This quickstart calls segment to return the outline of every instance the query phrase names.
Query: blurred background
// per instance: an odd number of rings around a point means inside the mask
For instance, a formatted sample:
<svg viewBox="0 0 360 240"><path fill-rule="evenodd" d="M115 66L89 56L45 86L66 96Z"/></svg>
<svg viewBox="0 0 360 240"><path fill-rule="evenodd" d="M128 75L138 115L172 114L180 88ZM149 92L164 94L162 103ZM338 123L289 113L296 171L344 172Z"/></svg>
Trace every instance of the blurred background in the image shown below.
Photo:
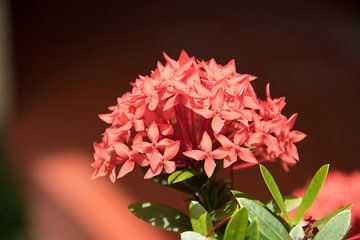
<svg viewBox="0 0 360 240"><path fill-rule="evenodd" d="M138 74L148 74L162 58L162 50L176 58L182 49L203 60L214 56L223 65L234 57L239 72L256 74L259 78L253 83L260 96L264 96L265 84L270 81L273 97L287 95L286 113L299 112L296 128L308 134L307 139L298 145L301 161L287 174L276 165L270 166L284 192L288 194L304 185L320 165L331 162L331 169L352 177L360 171L359 149L360 123L359 95L360 85L360 11L358 1L313 2L309 1L264 2L242 1L203 2L195 1L158 2L148 1L90 1L0 0L0 131L1 135L0 168L0 239L70 240L93 239L171 239L175 236L147 226L129 214L126 207L130 202L146 200L169 204L184 210L186 196L141 179L141 173L137 172L113 184L106 178L90 181L92 154L92 142L100 140L100 135L106 126L96 117L116 101L116 97L129 89L129 82L134 80ZM270 198L256 168L251 168L236 173L236 187L263 199ZM339 203L351 201L357 206L360 200L358 194L359 178L347 178L344 184L346 199L340 199Z"/></svg>

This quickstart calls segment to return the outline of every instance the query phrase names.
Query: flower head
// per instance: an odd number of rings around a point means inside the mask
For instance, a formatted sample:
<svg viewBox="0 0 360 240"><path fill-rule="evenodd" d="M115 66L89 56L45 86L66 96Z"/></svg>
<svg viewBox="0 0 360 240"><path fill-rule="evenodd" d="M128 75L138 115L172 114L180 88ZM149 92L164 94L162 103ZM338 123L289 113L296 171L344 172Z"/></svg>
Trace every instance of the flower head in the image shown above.
<svg viewBox="0 0 360 240"><path fill-rule="evenodd" d="M95 170L93 177L103 176L109 174L112 181L125 175L133 170L136 165L148 168L144 178L150 178L159 174L163 171L170 173L181 167L190 166L200 161L204 162L204 170L209 177L213 174L216 164L215 160L224 159L224 167L228 167L239 161L256 162L260 159L272 160L281 159L285 168L299 160L297 149L294 144L307 136L301 132L292 130L296 119L296 114L288 118L280 113L285 105L285 97L273 99L270 95L269 85L265 88L267 97L265 101L258 99L250 82L257 78L249 74L236 73L235 61L231 60L226 66L218 64L213 58L208 61L200 60L188 56L186 52L182 51L178 60L172 59L164 52L165 64L158 62L156 69L147 76L139 76L132 84L132 91L124 94L117 99L117 104L109 107L110 113L98 115L101 119L110 125L105 131L101 143L94 143L95 152L94 156L95 162L91 165Z"/></svg>

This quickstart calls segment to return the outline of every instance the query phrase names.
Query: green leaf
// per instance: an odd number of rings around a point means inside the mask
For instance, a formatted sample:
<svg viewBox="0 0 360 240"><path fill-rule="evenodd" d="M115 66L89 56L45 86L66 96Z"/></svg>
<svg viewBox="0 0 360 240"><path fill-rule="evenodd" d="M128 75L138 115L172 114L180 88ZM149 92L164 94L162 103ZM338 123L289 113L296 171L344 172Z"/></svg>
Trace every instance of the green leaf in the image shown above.
<svg viewBox="0 0 360 240"><path fill-rule="evenodd" d="M168 207L164 205L147 202L137 203L129 205L128 209L137 217L146 222L151 224L151 225L159 227L168 231L177 232L181 232L191 230L190 218L183 213L175 209Z"/></svg>
<svg viewBox="0 0 360 240"><path fill-rule="evenodd" d="M253 201L262 206L264 206L264 203L260 201L245 193L235 190L231 190L231 192L235 198L245 198Z"/></svg>
<svg viewBox="0 0 360 240"><path fill-rule="evenodd" d="M181 240L215 240L214 238L210 237L205 237L198 233L191 231L187 231L182 233L181 234Z"/></svg>
<svg viewBox="0 0 360 240"><path fill-rule="evenodd" d="M301 203L302 199L302 198L291 196L287 196L283 197L285 205L286 211L289 212L299 207ZM281 211L277 205L274 201L275 200L270 200L266 205L267 208L276 214L281 214Z"/></svg>
<svg viewBox="0 0 360 240"><path fill-rule="evenodd" d="M259 227L258 223L256 219L252 219L254 220L249 224L246 235L245 240L259 240Z"/></svg>
<svg viewBox="0 0 360 240"><path fill-rule="evenodd" d="M178 170L169 175L168 180L168 185L176 183L181 182L190 178L194 177L196 175L193 172L187 169L181 169L183 170Z"/></svg>
<svg viewBox="0 0 360 240"><path fill-rule="evenodd" d="M325 224L333 217L338 214L338 213L348 209L352 206L352 204L348 204L348 205L343 206L329 214L323 217L316 222L313 226L313 228L318 227Z"/></svg>
<svg viewBox="0 0 360 240"><path fill-rule="evenodd" d="M296 240L303 239L305 235L304 231L302 227L302 223L301 222L294 227L292 229L289 234L292 240Z"/></svg>
<svg viewBox="0 0 360 240"><path fill-rule="evenodd" d="M317 196L326 178L328 172L329 166L329 164L325 164L327 165L324 165L318 170L313 178L310 183L305 193L302 201L293 221L294 226L295 225L299 223L304 215L308 209L310 207Z"/></svg>
<svg viewBox="0 0 360 240"><path fill-rule="evenodd" d="M248 223L248 210L245 208L241 208L240 210L236 211L227 225L226 229L225 230L224 240L243 240L245 239Z"/></svg>
<svg viewBox="0 0 360 240"><path fill-rule="evenodd" d="M193 230L198 233L205 236L213 227L213 225L210 216L206 210L201 204L195 201L191 201L189 207L191 225Z"/></svg>
<svg viewBox="0 0 360 240"><path fill-rule="evenodd" d="M251 222L253 219L257 219L259 225L260 239L269 240L289 240L289 235L286 228L284 226L271 212L262 206L251 200L244 198L237 198L237 202L238 201L241 207L246 207L249 212L249 218Z"/></svg>
<svg viewBox="0 0 360 240"><path fill-rule="evenodd" d="M350 226L351 214L350 210L346 210L339 213L329 220L324 226L316 235L314 239L315 240L336 240L343 239L348 231Z"/></svg>
<svg viewBox="0 0 360 240"><path fill-rule="evenodd" d="M264 180L274 200L289 223L291 221L286 210L286 207L281 193L273 177L270 172L266 169L266 167L260 164L260 170Z"/></svg>

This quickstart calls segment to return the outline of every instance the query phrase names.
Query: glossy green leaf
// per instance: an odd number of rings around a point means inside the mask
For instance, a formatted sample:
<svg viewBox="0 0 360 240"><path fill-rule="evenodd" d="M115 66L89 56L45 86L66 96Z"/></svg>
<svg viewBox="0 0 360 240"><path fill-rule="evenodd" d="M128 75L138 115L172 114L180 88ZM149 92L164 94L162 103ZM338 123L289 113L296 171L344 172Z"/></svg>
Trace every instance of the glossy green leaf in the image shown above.
<svg viewBox="0 0 360 240"><path fill-rule="evenodd" d="M318 220L313 226L313 228L318 227L325 224L333 217L338 214L338 213L348 209L352 206L352 204L348 204L348 205L343 206L327 215Z"/></svg>
<svg viewBox="0 0 360 240"><path fill-rule="evenodd" d="M286 228L284 226L269 210L253 201L245 198L236 198L241 207L246 207L249 212L249 218L251 222L255 218L258 222L259 226L260 240L289 240L289 235Z"/></svg>
<svg viewBox="0 0 360 240"><path fill-rule="evenodd" d="M172 184L184 181L195 176L193 172L187 169L181 169L183 170L178 170L169 175L168 179L168 183L169 185Z"/></svg>
<svg viewBox="0 0 360 240"><path fill-rule="evenodd" d="M308 209L310 207L317 196L325 180L328 173L329 165L327 164L325 165L324 165L318 170L313 178L310 183L305 193L302 201L296 214L294 219L293 220L293 224L295 225L299 223Z"/></svg>
<svg viewBox="0 0 360 240"><path fill-rule="evenodd" d="M241 208L240 210L236 211L227 225L226 229L225 230L224 240L244 240L245 238L248 225L248 210L245 208Z"/></svg>
<svg viewBox="0 0 360 240"><path fill-rule="evenodd" d="M289 212L299 207L301 203L302 199L302 198L291 196L287 196L283 197L285 205L286 211ZM272 200L267 203L266 202L266 207L270 210L276 214L281 214L281 211L277 205L274 201L275 200Z"/></svg>
<svg viewBox="0 0 360 240"><path fill-rule="evenodd" d="M297 224L295 227L293 227L289 234L292 240L296 240L303 239L305 235L304 231L302 227L302 223Z"/></svg>
<svg viewBox="0 0 360 240"><path fill-rule="evenodd" d="M168 231L177 232L181 232L191 230L190 218L183 213L175 209L168 207L164 205L147 202L142 203L138 203L129 205L128 209L137 217L146 222L154 226L159 227Z"/></svg>
<svg viewBox="0 0 360 240"><path fill-rule="evenodd" d="M313 240L339 240L344 238L350 227L351 214L350 210L346 210L339 213L329 220L321 229L316 235Z"/></svg>
<svg viewBox="0 0 360 240"><path fill-rule="evenodd" d="M210 237L205 237L200 234L196 232L191 231L188 231L181 233L181 240L215 240L214 238Z"/></svg>
<svg viewBox="0 0 360 240"><path fill-rule="evenodd" d="M266 167L262 165L260 165L260 170L264 180L274 200L281 211L284 215L288 222L290 222L290 219L288 215L284 201L281 193L273 177Z"/></svg>
<svg viewBox="0 0 360 240"><path fill-rule="evenodd" d="M213 225L210 216L204 207L199 203L195 201L191 201L189 207L191 225L193 230L198 233L205 236L213 227Z"/></svg>
<svg viewBox="0 0 360 240"><path fill-rule="evenodd" d="M248 227L246 235L245 240L259 240L259 227L258 223L256 219L253 219L252 223L251 221Z"/></svg>

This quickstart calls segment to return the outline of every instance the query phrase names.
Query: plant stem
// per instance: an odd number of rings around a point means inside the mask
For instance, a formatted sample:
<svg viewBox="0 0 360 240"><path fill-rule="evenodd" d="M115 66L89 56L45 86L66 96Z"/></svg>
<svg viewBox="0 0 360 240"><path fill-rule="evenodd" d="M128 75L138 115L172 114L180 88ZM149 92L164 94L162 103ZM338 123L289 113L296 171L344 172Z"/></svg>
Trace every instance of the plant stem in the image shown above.
<svg viewBox="0 0 360 240"><path fill-rule="evenodd" d="M214 231L225 223L229 221L232 217L232 215L231 215L227 217L222 220L213 227L206 235L206 237L209 237Z"/></svg>

